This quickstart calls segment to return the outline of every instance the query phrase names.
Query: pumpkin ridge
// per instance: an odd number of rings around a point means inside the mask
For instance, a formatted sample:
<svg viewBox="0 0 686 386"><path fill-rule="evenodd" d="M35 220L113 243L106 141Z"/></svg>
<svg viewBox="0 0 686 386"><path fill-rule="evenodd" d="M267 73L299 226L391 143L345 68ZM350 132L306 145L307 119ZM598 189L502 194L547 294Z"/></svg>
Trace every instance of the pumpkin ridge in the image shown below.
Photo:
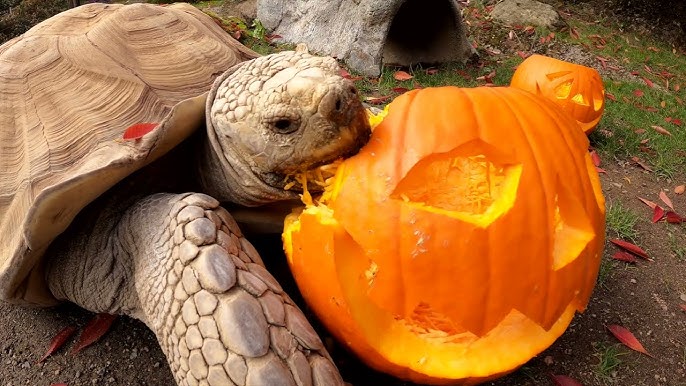
<svg viewBox="0 0 686 386"><path fill-rule="evenodd" d="M590 169L588 165L590 158L586 149L589 144L587 136L578 136L583 145L574 144L574 133L564 130L559 120L555 120L550 122L555 124L555 133L561 133L563 139L568 149L580 149L577 151L586 153L581 161L574 159L576 170L571 171L577 175L575 181L579 181L583 185L584 191L591 190L594 192L593 198L586 195L581 196L582 205L587 216L589 215L589 210L594 210L598 203L598 199L604 201L602 195L599 197L593 186L592 177L588 178L589 173L595 173L595 179L597 175L594 168ZM590 261L585 260L584 272L586 272L586 283L584 288L594 284L597 276L597 269L594 269L595 265L591 266ZM568 117L559 115L557 107L547 102L541 107L551 114L557 114L560 119L568 119ZM575 298L574 303L579 303L579 297L586 298L585 294L581 294ZM580 302L579 311L585 308L587 302ZM527 98L532 99L537 97L530 95L526 95ZM593 242L595 240L590 240L589 244ZM586 173L581 173L582 169ZM583 163L583 165L578 163L579 162ZM601 211L604 216L604 211Z"/></svg>
<svg viewBox="0 0 686 386"><path fill-rule="evenodd" d="M549 178L542 168L547 165L542 165L537 161L541 158L546 159L546 157L540 157L540 150L533 142L527 131L522 131L522 138L527 145L526 148L533 162L528 164L535 169L537 176L537 181ZM543 285L546 289L543 293L543 298L539 301L543 306L538 316L531 319L538 323L542 323L546 331L552 326L544 320L548 312L547 306L550 301L550 289L552 281L551 275L546 271ZM537 127L536 122L531 122L527 117L523 117L519 111L521 107L514 104L511 100L500 95L496 95L494 97L500 99L500 102L507 106L509 111L516 122L518 127ZM531 318L526 306L523 304L514 303L513 307L521 312ZM549 200L544 200L543 204L545 213L550 213L551 211ZM543 198L551 196L545 187L541 187L541 194ZM546 250L553 251L553 246L548 239L546 239ZM540 107L541 99L529 99ZM525 98L530 96L523 92L516 91L520 94L524 94ZM550 220L546 221L549 229L551 227ZM552 260L547 263L552 267Z"/></svg>

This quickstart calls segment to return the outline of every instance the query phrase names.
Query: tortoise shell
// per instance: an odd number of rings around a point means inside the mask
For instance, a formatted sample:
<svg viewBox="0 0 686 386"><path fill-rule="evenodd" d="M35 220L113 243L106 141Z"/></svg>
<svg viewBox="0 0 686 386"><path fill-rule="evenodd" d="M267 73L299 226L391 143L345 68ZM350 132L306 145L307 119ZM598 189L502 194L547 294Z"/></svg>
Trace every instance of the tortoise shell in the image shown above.
<svg viewBox="0 0 686 386"><path fill-rule="evenodd" d="M185 139L204 122L206 96L216 77L238 63L259 56L226 34L211 18L188 4L161 6L146 4L120 5L95 3L69 10L40 23L24 34L0 46L0 299L11 302L49 305L55 302L46 287L41 261L46 248L66 228L82 208L122 179L160 157ZM159 123L155 129L136 140L123 140L123 134L129 126L144 122Z"/></svg>

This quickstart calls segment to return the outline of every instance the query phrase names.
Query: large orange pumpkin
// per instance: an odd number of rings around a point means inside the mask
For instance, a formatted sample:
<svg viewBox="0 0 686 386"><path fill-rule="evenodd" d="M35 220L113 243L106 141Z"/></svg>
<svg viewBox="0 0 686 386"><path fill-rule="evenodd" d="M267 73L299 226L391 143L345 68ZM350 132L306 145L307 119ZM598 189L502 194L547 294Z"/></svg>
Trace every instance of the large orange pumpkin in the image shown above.
<svg viewBox="0 0 686 386"><path fill-rule="evenodd" d="M531 55L519 65L511 80L510 86L533 92L553 101L573 117L587 134L591 132L599 122L604 111L605 103L605 93L602 80L597 71L592 68L540 55Z"/></svg>
<svg viewBox="0 0 686 386"><path fill-rule="evenodd" d="M464 89L446 87L411 91L393 101L384 120L376 128L368 145L341 165L321 201L287 217L283 239L288 260L302 295L331 333L374 368L417 382L440 384L475 383L510 372L549 346L567 327L576 311L584 310L596 281L604 238L604 201L596 171L587 151L588 141L573 120L550 102L515 88L486 88Z"/></svg>

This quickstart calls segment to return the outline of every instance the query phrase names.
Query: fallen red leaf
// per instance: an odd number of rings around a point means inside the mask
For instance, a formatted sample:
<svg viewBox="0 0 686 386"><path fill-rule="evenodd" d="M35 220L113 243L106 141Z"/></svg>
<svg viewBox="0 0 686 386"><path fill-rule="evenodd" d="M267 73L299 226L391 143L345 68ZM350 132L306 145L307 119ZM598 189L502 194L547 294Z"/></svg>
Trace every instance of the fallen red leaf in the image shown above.
<svg viewBox="0 0 686 386"><path fill-rule="evenodd" d="M339 71L339 75L344 78L346 79L350 79L351 78L351 74L346 70L341 68Z"/></svg>
<svg viewBox="0 0 686 386"><path fill-rule="evenodd" d="M669 223L675 224L679 224L685 222L686 222L686 219L685 219L678 214L672 211L668 211L666 214L666 221Z"/></svg>
<svg viewBox="0 0 686 386"><path fill-rule="evenodd" d="M652 209L654 209L658 206L657 205L656 203L640 197L637 198Z"/></svg>
<svg viewBox="0 0 686 386"><path fill-rule="evenodd" d="M674 188L674 193L678 195L679 195L683 194L686 190L686 185L679 185Z"/></svg>
<svg viewBox="0 0 686 386"><path fill-rule="evenodd" d="M646 251L632 243L623 240L617 239L610 239L609 241L614 244L621 248L626 250L634 254L647 260L653 261L648 255Z"/></svg>
<svg viewBox="0 0 686 386"><path fill-rule="evenodd" d="M134 140L140 138L157 127L158 123L139 123L130 126L126 129L123 135L123 139L128 140Z"/></svg>
<svg viewBox="0 0 686 386"><path fill-rule="evenodd" d="M608 92L606 92L605 96L609 99L613 101L616 101L616 97L612 94Z"/></svg>
<svg viewBox="0 0 686 386"><path fill-rule="evenodd" d="M685 313L686 311L686 304L681 304L680 307Z"/></svg>
<svg viewBox="0 0 686 386"><path fill-rule="evenodd" d="M404 87L396 87L391 90L397 93L401 93L401 94L406 92L410 90L409 89Z"/></svg>
<svg viewBox="0 0 686 386"><path fill-rule="evenodd" d="M645 82L648 87L652 88L654 87L654 83L650 80L644 77L642 77L643 81Z"/></svg>
<svg viewBox="0 0 686 386"><path fill-rule="evenodd" d="M568 376L562 375L557 375L551 374L551 378L553 382L556 386L584 386L580 382Z"/></svg>
<svg viewBox="0 0 686 386"><path fill-rule="evenodd" d="M80 336L78 342L71 350L71 354L75 355L82 350L98 340L108 331L117 317L117 315L103 313L99 313L92 319L88 322Z"/></svg>
<svg viewBox="0 0 686 386"><path fill-rule="evenodd" d="M674 208L671 200L662 189L659 194L659 198L673 211L674 211Z"/></svg>
<svg viewBox="0 0 686 386"><path fill-rule="evenodd" d="M627 329L621 326L617 325L610 325L606 328L622 343L629 348L636 351L644 354L648 356L653 357L643 346L631 332Z"/></svg>
<svg viewBox="0 0 686 386"><path fill-rule="evenodd" d="M439 72L439 70L435 68L430 68L426 70L426 74L429 75L433 75Z"/></svg>
<svg viewBox="0 0 686 386"><path fill-rule="evenodd" d="M76 332L76 327L72 326L68 326L63 328L60 332L53 337L51 341L48 349L44 355L36 363L40 363L42 362L65 344L70 337Z"/></svg>
<svg viewBox="0 0 686 386"><path fill-rule="evenodd" d="M660 126L656 125L651 125L651 129L652 128L657 132L661 134L671 136L672 134L667 130Z"/></svg>
<svg viewBox="0 0 686 386"><path fill-rule="evenodd" d="M599 174L607 174L606 170L602 169L604 168L596 167L596 172Z"/></svg>
<svg viewBox="0 0 686 386"><path fill-rule="evenodd" d="M409 80L413 78L413 76L408 73L404 71L396 71L393 75L394 79L400 81L404 81Z"/></svg>
<svg viewBox="0 0 686 386"><path fill-rule="evenodd" d="M657 223L659 221L664 217L665 213L664 209L661 207L656 205L654 208L654 212L653 214L652 221L653 223Z"/></svg>
<svg viewBox="0 0 686 386"><path fill-rule="evenodd" d="M599 167L601 164L601 160L598 154L595 150L591 150L590 153L591 158L593 163L596 167Z"/></svg>
<svg viewBox="0 0 686 386"><path fill-rule="evenodd" d="M613 259L630 263L637 263L638 261L634 256L626 252L622 251L617 251L611 256L612 258Z"/></svg>
<svg viewBox="0 0 686 386"><path fill-rule="evenodd" d="M633 95L637 97L642 97L644 94L645 93L641 90L637 89L633 91Z"/></svg>
<svg viewBox="0 0 686 386"><path fill-rule="evenodd" d="M678 126L680 126L684 123L680 120L682 119L675 118L671 120L671 123Z"/></svg>

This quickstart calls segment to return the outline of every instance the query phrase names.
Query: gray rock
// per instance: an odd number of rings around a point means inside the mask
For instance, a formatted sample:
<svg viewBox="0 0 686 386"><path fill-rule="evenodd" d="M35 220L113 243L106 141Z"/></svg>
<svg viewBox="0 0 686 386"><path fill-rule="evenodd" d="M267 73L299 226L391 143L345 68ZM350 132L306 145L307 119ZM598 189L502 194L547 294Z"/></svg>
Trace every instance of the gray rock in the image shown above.
<svg viewBox="0 0 686 386"><path fill-rule="evenodd" d="M562 20L559 14L553 6L534 0L505 0L495 5L491 13L492 18L507 25L520 25L525 26L529 25L545 27L551 29L559 29L565 27L566 23Z"/></svg>
<svg viewBox="0 0 686 386"><path fill-rule="evenodd" d="M475 51L467 39L458 4L455 0L315 0L294 2L285 0L257 0L257 17L267 29L280 36L282 41L294 43L304 43L315 53L330 55L343 60L354 70L368 76L377 76L383 64L409 65L416 63L463 62L475 56Z"/></svg>

